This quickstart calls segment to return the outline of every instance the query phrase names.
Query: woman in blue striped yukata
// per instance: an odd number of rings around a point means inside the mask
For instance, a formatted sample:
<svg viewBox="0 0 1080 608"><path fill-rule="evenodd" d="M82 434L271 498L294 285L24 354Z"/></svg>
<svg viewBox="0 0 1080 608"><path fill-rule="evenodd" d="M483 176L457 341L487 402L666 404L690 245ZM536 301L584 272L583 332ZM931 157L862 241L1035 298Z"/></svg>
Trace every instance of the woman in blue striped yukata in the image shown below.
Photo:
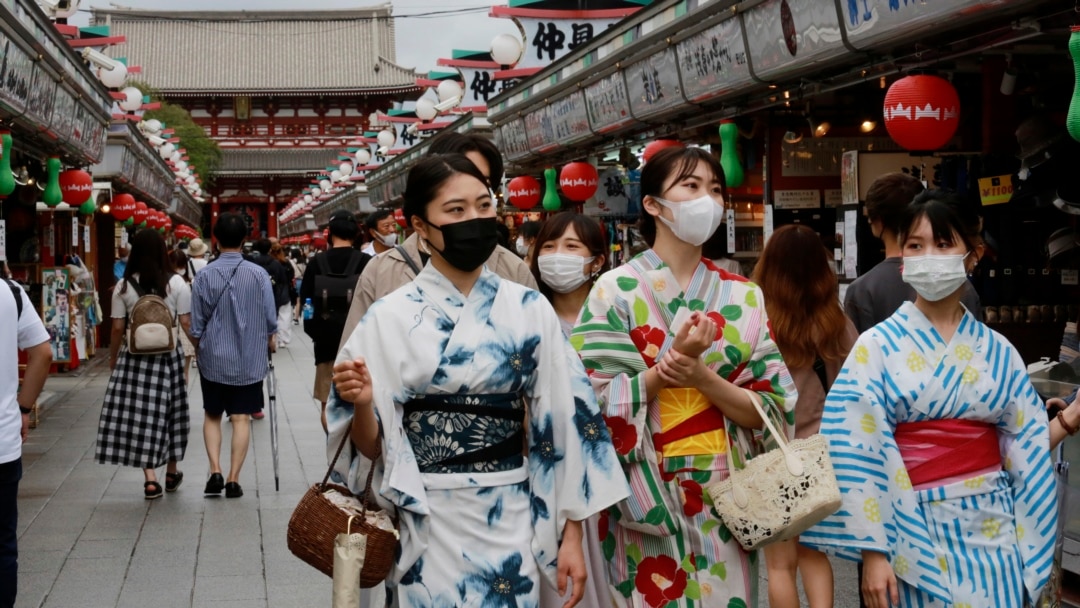
<svg viewBox="0 0 1080 608"><path fill-rule="evenodd" d="M1051 572L1057 508L1046 411L1027 377L1023 360L1007 340L981 323L959 302L966 276L976 265L980 246L978 217L946 192L928 191L918 196L908 208L901 232L904 280L916 290L917 299L859 337L828 396L820 431L829 438L831 456L844 499L839 511L799 537L802 543L864 563L863 596L869 608L890 606L980 608L989 606L1019 608L1037 599Z"/></svg>

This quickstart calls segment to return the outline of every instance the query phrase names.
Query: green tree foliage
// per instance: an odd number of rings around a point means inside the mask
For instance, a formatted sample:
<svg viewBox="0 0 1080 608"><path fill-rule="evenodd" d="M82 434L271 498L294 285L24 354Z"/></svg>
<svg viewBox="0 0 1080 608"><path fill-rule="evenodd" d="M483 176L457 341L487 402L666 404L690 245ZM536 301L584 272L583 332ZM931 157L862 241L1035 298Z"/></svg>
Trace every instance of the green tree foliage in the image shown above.
<svg viewBox="0 0 1080 608"><path fill-rule="evenodd" d="M188 164L193 165L199 176L204 190L211 186L222 163L222 152L216 142L206 135L205 130L195 122L183 107L165 101L161 98L160 93L145 83L136 81L129 81L126 86L134 86L151 98L151 102L159 102L162 106L156 110L147 111L144 116L145 120L156 119L175 131L175 136L180 139L179 147L185 148L189 159Z"/></svg>

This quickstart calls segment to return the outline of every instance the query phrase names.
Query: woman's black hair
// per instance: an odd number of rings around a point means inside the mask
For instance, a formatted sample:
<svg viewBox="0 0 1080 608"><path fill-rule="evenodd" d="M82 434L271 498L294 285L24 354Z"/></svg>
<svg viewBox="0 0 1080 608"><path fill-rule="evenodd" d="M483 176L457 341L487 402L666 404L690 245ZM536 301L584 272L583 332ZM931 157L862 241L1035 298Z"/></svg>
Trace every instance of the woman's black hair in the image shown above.
<svg viewBox="0 0 1080 608"><path fill-rule="evenodd" d="M427 155L448 154L459 154L464 155L469 152L476 152L483 156L489 165L490 180L484 180L494 191L499 189L503 178L504 166L501 154L497 148L490 139L474 134L464 134L453 132L448 132L433 138L428 150Z"/></svg>
<svg viewBox="0 0 1080 608"><path fill-rule="evenodd" d="M188 276L188 256L182 251L178 249L173 249L168 254L169 260L175 270L189 285L194 277Z"/></svg>
<svg viewBox="0 0 1080 608"><path fill-rule="evenodd" d="M421 158L408 173L404 196L403 213L409 221L415 215L427 220L426 208L447 180L457 174L465 174L473 177L486 186L487 182L483 175L469 159L460 154L446 154L442 155L431 155Z"/></svg>
<svg viewBox="0 0 1080 608"><path fill-rule="evenodd" d="M530 267L532 273L541 293L550 300L553 295L552 290L542 281L538 262L542 245L547 242L561 238L565 233L568 227L573 227L578 238L594 257L604 256L606 261L608 248L602 229L596 220L590 217L573 212L561 212L550 217L543 222L536 237Z"/></svg>
<svg viewBox="0 0 1080 608"><path fill-rule="evenodd" d="M976 211L969 206L964 205L960 199L952 192L940 189L923 191L906 207L900 221L898 234L901 247L921 218L925 217L930 224L935 240L954 243L955 235L959 236L969 251L973 251L980 242L980 218Z"/></svg>
<svg viewBox="0 0 1080 608"><path fill-rule="evenodd" d="M727 186L723 170L718 160L705 149L693 147L669 147L661 150L652 156L642 170L640 182L642 196L661 196L665 190L665 183L675 184L691 175L696 171L699 162L705 162L714 174L721 187L723 199L728 200ZM639 225L642 237L651 248L654 244L656 235L656 218L643 210Z"/></svg>
<svg viewBox="0 0 1080 608"><path fill-rule="evenodd" d="M128 284L135 282L134 275L139 274L137 282L143 293L158 295L162 297L166 296L168 283L174 271L168 257L168 252L164 239L156 230L146 228L136 232L130 241L130 249L129 258L123 277L126 283L121 289L122 293L126 291Z"/></svg>

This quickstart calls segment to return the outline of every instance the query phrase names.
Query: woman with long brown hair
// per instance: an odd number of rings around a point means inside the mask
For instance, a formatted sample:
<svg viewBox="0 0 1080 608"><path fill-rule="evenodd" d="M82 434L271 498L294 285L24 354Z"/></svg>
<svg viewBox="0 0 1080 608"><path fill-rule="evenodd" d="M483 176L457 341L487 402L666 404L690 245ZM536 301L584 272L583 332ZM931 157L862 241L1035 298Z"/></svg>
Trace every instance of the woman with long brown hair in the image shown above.
<svg viewBox="0 0 1080 608"><path fill-rule="evenodd" d="M806 226L788 225L777 230L770 238L754 270L753 279L762 289L773 335L795 384L799 396L795 410L795 436L800 439L815 434L820 426L826 395L859 334L842 309L838 294L838 282L829 254L817 233ZM769 586L769 605L775 608L796 608L800 605L796 583L797 570L802 569L804 586L811 608L833 606L833 576L829 561L823 553L798 544L798 539L767 545L765 552Z"/></svg>

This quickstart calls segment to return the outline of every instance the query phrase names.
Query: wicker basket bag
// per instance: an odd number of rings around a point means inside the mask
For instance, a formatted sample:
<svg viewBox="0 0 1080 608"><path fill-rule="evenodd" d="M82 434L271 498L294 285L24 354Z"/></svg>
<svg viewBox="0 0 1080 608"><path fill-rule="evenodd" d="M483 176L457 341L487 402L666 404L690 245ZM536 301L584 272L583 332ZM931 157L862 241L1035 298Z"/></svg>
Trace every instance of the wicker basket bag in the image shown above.
<svg viewBox="0 0 1080 608"><path fill-rule="evenodd" d="M287 528L287 544L290 551L302 560L329 576L333 576L333 562L334 541L338 534L349 533L362 533L368 535L366 555L359 582L361 588L369 588L385 581L394 562L398 539L396 532L377 527L366 520L366 514L378 511L374 504L372 486L374 463L368 474L363 495L359 498L364 507L360 517L352 516L354 520L350 525L350 514L327 498L326 492L332 490L350 498L353 494L343 486L328 483L332 470L350 436L347 432L321 483L315 484L306 492L293 512Z"/></svg>
<svg viewBox="0 0 1080 608"><path fill-rule="evenodd" d="M779 445L779 449L769 451L750 460L742 470L735 470L729 445L729 478L706 488L714 502L715 509L730 532L745 550L751 551L774 542L791 539L835 512L841 505L841 496L828 451L828 441L820 434L788 443L773 425L753 395L747 390L748 397Z"/></svg>

